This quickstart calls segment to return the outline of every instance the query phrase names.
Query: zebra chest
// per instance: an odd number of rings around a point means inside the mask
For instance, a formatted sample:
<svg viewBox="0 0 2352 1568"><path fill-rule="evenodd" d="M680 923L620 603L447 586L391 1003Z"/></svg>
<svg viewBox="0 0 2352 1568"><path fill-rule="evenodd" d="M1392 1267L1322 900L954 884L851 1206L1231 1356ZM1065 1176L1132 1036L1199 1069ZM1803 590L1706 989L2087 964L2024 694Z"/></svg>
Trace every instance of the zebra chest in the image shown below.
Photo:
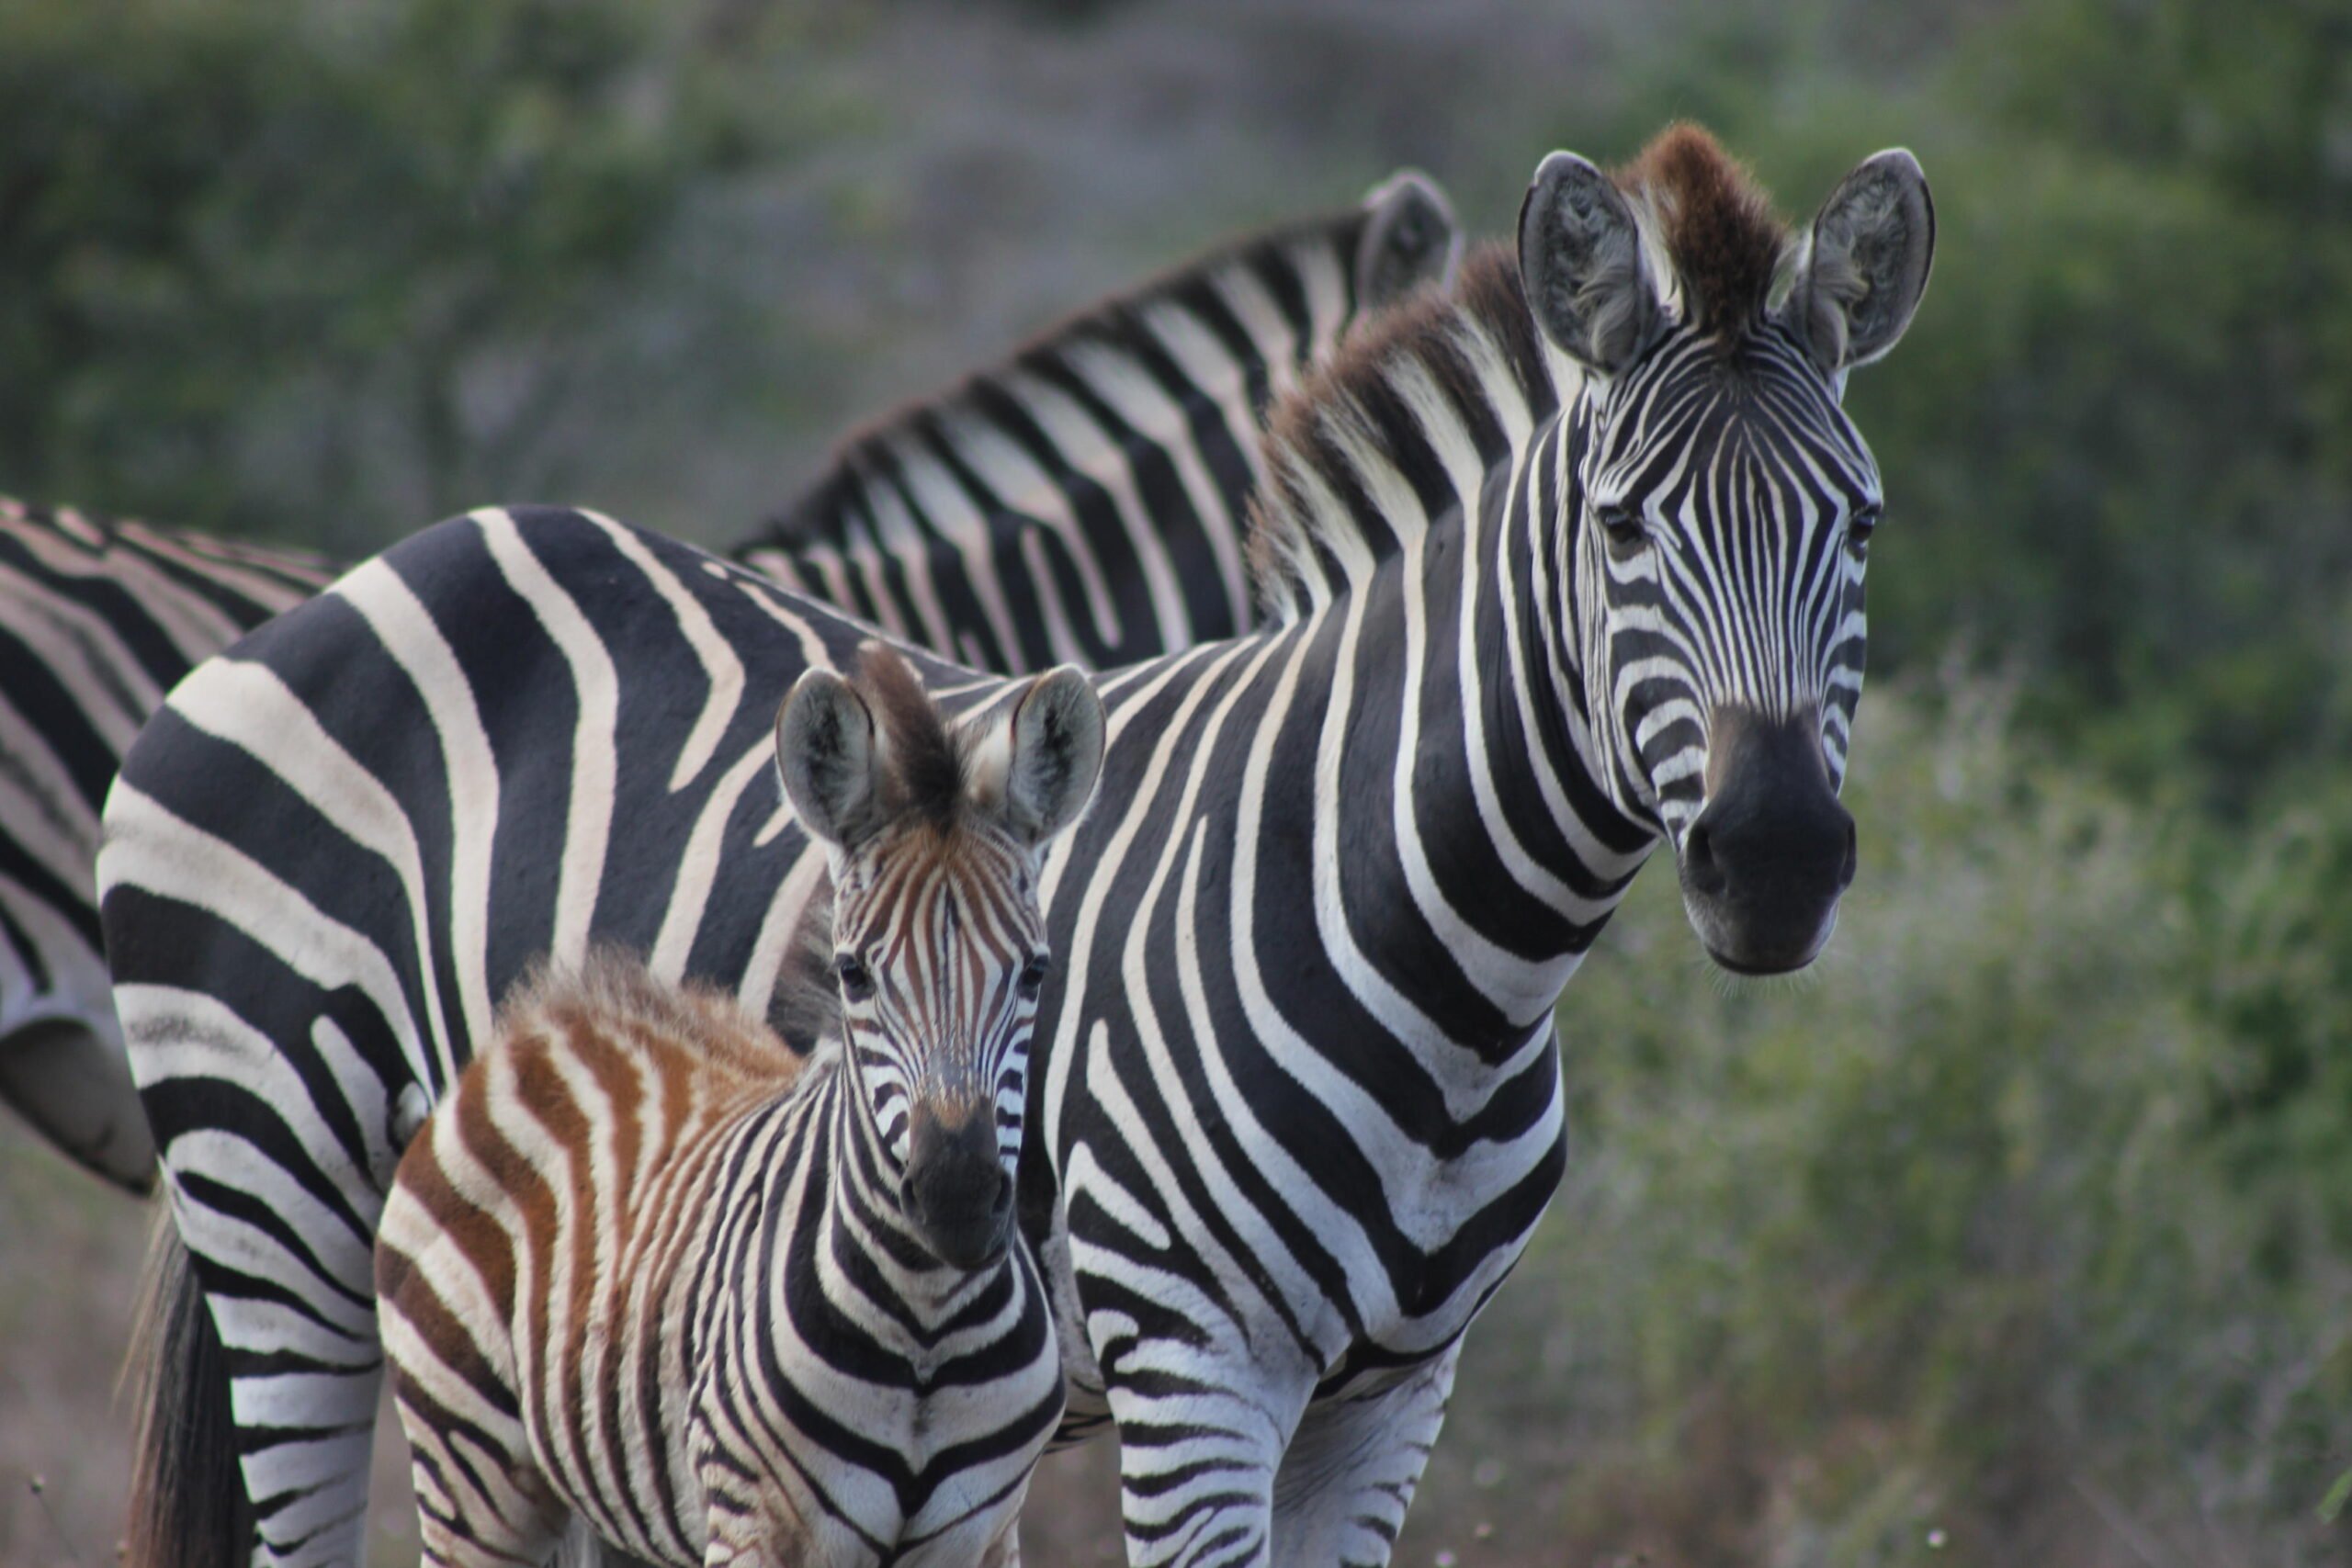
<svg viewBox="0 0 2352 1568"><path fill-rule="evenodd" d="M1056 1153L1060 1201L1038 1249L1050 1277L1071 1381L1065 1439L1077 1439L1105 1408L1126 1343L1138 1338L1182 1342L1207 1376L1348 1393L1425 1363L1454 1343L1519 1258L1566 1166L1557 1055L1548 1018L1513 1047L1425 1077L1431 1093L1402 1093L1365 1066L1376 1053L1317 1053L1303 1042L1121 1043L1106 1027L1092 1031L1081 1063L1086 1096L1064 1114Z"/></svg>
<svg viewBox="0 0 2352 1568"><path fill-rule="evenodd" d="M745 1295L729 1304L697 1400L697 1467L713 1495L712 1529L741 1511L754 1518L760 1540L802 1543L786 1561L966 1564L978 1561L1012 1515L1061 1406L1061 1372L1040 1286L1021 1253L981 1273L905 1275L854 1246L854 1229L821 1211L786 1229L766 1296Z"/></svg>

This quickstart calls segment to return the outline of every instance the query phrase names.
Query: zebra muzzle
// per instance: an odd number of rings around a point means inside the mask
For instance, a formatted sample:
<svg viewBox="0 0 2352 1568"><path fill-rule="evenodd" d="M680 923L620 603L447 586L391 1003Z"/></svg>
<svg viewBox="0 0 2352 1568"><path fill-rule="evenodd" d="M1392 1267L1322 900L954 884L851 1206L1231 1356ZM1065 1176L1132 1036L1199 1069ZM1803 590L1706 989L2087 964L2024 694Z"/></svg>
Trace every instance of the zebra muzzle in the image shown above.
<svg viewBox="0 0 2352 1568"><path fill-rule="evenodd" d="M998 1127L986 1104L944 1107L929 1099L917 1101L910 1115L909 1157L901 1189L902 1208L928 1249L949 1266L969 1269L984 1267L1000 1258L1011 1241L1013 1190L1001 1156Z"/></svg>
<svg viewBox="0 0 2352 1568"><path fill-rule="evenodd" d="M1854 819L1837 798L1821 749L1818 721L1807 716L1769 720L1740 710L1718 710L1710 726L1709 800L1679 845L1680 879L1687 912L1712 958L1735 973L1772 974L1801 968L1816 957L1834 929L1838 903L1855 875L1857 845Z"/></svg>

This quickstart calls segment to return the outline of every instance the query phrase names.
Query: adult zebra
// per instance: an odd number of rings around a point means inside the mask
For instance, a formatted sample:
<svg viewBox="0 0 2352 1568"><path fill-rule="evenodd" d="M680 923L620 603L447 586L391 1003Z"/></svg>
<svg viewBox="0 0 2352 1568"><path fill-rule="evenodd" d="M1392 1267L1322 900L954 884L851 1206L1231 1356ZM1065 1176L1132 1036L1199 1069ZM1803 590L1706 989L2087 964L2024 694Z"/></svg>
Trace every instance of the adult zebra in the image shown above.
<svg viewBox="0 0 2352 1568"><path fill-rule="evenodd" d="M1392 176L1354 207L1245 237L1080 314L1015 355L843 445L824 477L776 523L737 543L730 555L915 642L1001 674L1136 659L1230 634L1246 622L1238 566L1261 411L1332 353L1353 321L1448 276L1460 237L1442 190L1409 170ZM105 976L93 880L98 808L129 738L187 670L329 581L334 570L313 556L0 502L0 1094L78 1162L136 1193L152 1188L154 1151L136 1102Z"/></svg>
<svg viewBox="0 0 2352 1568"><path fill-rule="evenodd" d="M1544 162L1521 213L1519 251L1469 263L1458 291L1373 334L1275 421L1256 551L1272 625L1105 678L1111 739L1094 813L1049 860L1043 892L1060 970L1041 1000L1021 1208L1057 1305L1074 1423L1117 1422L1130 1558L1137 1563L1385 1561L1442 1414L1462 1333L1520 1254L1566 1159L1551 1008L1650 849L1671 842L1702 942L1736 969L1792 968L1818 951L1854 864L1851 823L1836 802L1861 677L1863 554L1881 501L1875 465L1838 403L1847 371L1893 346L1925 288L1934 226L1924 180L1907 152L1867 159L1796 238L1702 131L1679 128L1614 178L1566 152ZM401 545L188 681L135 747L107 807L104 917L136 1065L224 1356L262 1557L293 1562L350 1556L379 1368L364 1259L401 1120L471 1052L497 996L530 956L609 940L765 1006L814 867L796 826L758 789L767 713L802 667L844 660L861 629L709 558L586 514L484 513ZM222 1491L228 1448L166 1449L148 1516ZM222 1369L183 1334L164 1382L219 1411ZM929 684L966 708L1004 700L1005 684L929 664Z"/></svg>

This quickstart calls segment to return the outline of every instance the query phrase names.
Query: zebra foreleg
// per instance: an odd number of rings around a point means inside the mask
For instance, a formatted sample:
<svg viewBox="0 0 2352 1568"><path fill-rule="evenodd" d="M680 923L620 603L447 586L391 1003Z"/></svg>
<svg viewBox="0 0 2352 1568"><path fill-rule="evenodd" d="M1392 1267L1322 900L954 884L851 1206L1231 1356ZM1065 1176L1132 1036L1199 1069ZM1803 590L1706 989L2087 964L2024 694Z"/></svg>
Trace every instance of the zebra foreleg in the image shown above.
<svg viewBox="0 0 2352 1568"><path fill-rule="evenodd" d="M1203 1367L1193 1352L1181 1372L1147 1380L1113 1380L1108 1395L1121 1443L1122 1502L1128 1561L1132 1568L1261 1568L1272 1562L1273 1483L1286 1443L1308 1389L1265 1397L1265 1373L1244 1358Z"/></svg>
<svg viewBox="0 0 2352 1568"><path fill-rule="evenodd" d="M1272 1562L1283 1568L1295 1564L1305 1568L1380 1568L1387 1562L1444 1416L1459 1352L1459 1343L1402 1382L1358 1396L1340 1395L1309 1406L1284 1456L1274 1484Z"/></svg>

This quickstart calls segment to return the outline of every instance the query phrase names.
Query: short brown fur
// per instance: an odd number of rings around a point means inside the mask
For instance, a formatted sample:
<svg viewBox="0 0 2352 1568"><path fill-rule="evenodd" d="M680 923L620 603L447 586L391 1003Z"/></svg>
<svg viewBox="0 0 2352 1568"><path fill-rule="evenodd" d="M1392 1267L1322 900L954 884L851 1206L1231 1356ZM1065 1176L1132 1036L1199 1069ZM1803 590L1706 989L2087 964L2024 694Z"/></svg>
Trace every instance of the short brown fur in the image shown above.
<svg viewBox="0 0 2352 1568"><path fill-rule="evenodd" d="M1727 154L1703 128L1680 121L1657 136L1634 160L1611 175L1629 200L1648 205L1660 222L1664 243L1683 286L1686 315L1692 324L1736 332L1753 324L1763 317L1774 276L1790 244L1791 233L1773 210L1770 197L1745 167Z"/></svg>
<svg viewBox="0 0 2352 1568"><path fill-rule="evenodd" d="M1539 414L1552 407L1555 396L1518 273L1515 254L1507 246L1489 242L1464 255L1452 293L1428 291L1365 323L1326 365L1271 408L1261 442L1270 478L1254 504L1246 543L1247 564L1261 595L1279 596L1288 575L1278 544L1313 535L1323 527L1295 484L1299 466L1312 468L1328 482L1344 490L1352 486L1345 461L1329 451L1320 425L1335 414L1358 420L1374 430L1385 444L1407 439L1411 417L1389 388L1390 374L1408 361L1418 361L1465 412L1479 406L1476 369L1458 344L1465 325L1484 333L1512 367L1521 389Z"/></svg>

